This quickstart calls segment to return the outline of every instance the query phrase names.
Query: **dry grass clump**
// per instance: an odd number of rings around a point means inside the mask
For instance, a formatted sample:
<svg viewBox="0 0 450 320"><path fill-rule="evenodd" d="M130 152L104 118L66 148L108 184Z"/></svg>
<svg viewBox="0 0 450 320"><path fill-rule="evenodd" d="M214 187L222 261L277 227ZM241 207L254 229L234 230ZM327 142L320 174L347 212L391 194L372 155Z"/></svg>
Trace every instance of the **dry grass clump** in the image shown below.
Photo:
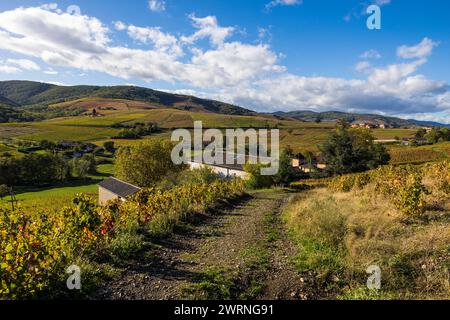
<svg viewBox="0 0 450 320"><path fill-rule="evenodd" d="M450 214L448 201L437 197L432 193L428 194L426 200L434 199L435 207L428 207L420 219L406 215L393 204L381 196L375 195L373 186L369 185L362 190L355 190L351 192L332 192L326 189L320 189L308 191L297 197L290 205L285 213L285 220L300 248L300 254L294 258L299 271L312 270L316 272L324 288L333 288L341 299L450 299L450 293ZM382 271L382 289L376 292L366 289L367 274L366 270L369 265L378 265Z"/></svg>

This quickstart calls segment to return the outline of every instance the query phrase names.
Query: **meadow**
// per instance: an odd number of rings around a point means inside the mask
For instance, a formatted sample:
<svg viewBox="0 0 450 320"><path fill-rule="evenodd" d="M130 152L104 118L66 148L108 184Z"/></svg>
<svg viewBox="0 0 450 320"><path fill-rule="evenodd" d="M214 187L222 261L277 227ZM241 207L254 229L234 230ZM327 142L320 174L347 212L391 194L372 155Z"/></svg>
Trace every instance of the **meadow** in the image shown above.
<svg viewBox="0 0 450 320"><path fill-rule="evenodd" d="M102 180L110 176L114 176L114 165L110 164L102 164L97 166L97 174L91 175L84 180L75 180L50 186L43 188L20 187L15 190L15 196L18 201L18 204L22 209L27 210L32 209L33 211L40 210L56 211L65 206L71 205L72 201L76 194L80 194L83 193L88 194L95 199L97 198L98 188L97 184ZM11 208L10 197L6 197L0 200L0 208Z"/></svg>

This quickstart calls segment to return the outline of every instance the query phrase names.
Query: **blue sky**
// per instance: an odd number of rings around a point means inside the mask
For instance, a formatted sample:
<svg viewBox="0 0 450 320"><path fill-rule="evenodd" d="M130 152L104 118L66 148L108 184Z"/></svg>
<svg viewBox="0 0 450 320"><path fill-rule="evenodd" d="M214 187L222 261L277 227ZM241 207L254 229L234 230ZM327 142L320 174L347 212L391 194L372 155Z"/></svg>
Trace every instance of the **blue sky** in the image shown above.
<svg viewBox="0 0 450 320"><path fill-rule="evenodd" d="M0 2L0 80L19 79L42 81L68 85L81 84L111 85L130 84L212 98L234 103L259 111L296 110L336 110L377 113L445 122L450 123L450 2L445 0L417 1L395 0L253 0L249 1L229 0L138 0L128 1L80 0L48 2L11 0ZM382 8L382 30L369 30L366 26L365 8L374 2Z"/></svg>

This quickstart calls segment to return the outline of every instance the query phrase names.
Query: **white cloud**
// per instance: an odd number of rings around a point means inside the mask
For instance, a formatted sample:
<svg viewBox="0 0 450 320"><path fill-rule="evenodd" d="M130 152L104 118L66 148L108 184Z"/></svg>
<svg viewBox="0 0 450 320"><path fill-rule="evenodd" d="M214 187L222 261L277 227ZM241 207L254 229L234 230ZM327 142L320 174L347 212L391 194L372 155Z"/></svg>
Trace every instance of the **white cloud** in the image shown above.
<svg viewBox="0 0 450 320"><path fill-rule="evenodd" d="M405 45L401 46L397 49L397 53L398 57L406 59L413 59L417 58L419 59L428 57L432 52L433 48L439 45L439 43L435 42L432 40L428 38L424 38L420 43L414 46L407 46Z"/></svg>
<svg viewBox="0 0 450 320"><path fill-rule="evenodd" d="M166 10L166 5L165 1L161 0L149 0L148 4L151 11L156 12L162 12Z"/></svg>
<svg viewBox="0 0 450 320"><path fill-rule="evenodd" d="M373 2L377 5L381 6L386 5L391 3L391 0L375 0L375 2Z"/></svg>
<svg viewBox="0 0 450 320"><path fill-rule="evenodd" d="M429 79L417 72L426 62L436 44L433 40L425 38L418 45L398 47L399 56L412 59L403 63L393 64L382 67L374 67L366 63L359 66L367 75L366 79L351 79L301 76L290 73L279 63L280 55L272 51L268 45L243 43L229 40L234 31L234 27L221 27L215 17L198 18L193 16L193 22L198 30L193 35L177 36L166 33L157 27L139 27L123 23L115 26L127 31L130 37L142 44L140 49L113 44L109 37L111 31L95 17L72 15L36 8L20 8L0 13L0 49L43 61L50 67L60 66L78 69L78 72L96 71L125 79L168 82L201 95L238 104L258 111L307 109L320 111L329 110L343 110L359 112L378 112L388 114L429 114L450 115L450 89L447 83ZM0 72L17 73L21 69L12 65L0 63ZM200 48L195 46L196 40L209 38L212 46Z"/></svg>
<svg viewBox="0 0 450 320"><path fill-rule="evenodd" d="M410 114L415 116L419 114L426 115L442 122L449 122L450 116L450 86L445 82L431 80L422 75L416 73L421 66L426 63L426 59L419 59L408 63L394 64L381 68L373 68L367 60L359 65L361 71L367 73L367 80L356 80L339 78L319 77L304 77L286 73L266 78L234 88L221 91L209 96L214 98L248 107L258 111L295 110L307 109L316 111L341 110L356 112L366 112L403 116ZM202 92L198 92L203 96L208 94Z"/></svg>
<svg viewBox="0 0 450 320"><path fill-rule="evenodd" d="M56 3L49 3L41 5L41 8L45 10L57 10L58 8L58 4Z"/></svg>
<svg viewBox="0 0 450 320"><path fill-rule="evenodd" d="M374 4L379 6L383 6L387 5L391 3L391 0L367 0L363 1L360 1L358 5L350 10L350 12L345 16L344 17L344 21L348 22L352 20L352 18L354 18L358 19L362 17L367 15L367 11L366 11L369 6Z"/></svg>
<svg viewBox="0 0 450 320"><path fill-rule="evenodd" d="M365 72L369 70L372 66L370 62L366 61L359 61L355 66L355 70L359 72Z"/></svg>
<svg viewBox="0 0 450 320"><path fill-rule="evenodd" d="M122 31L126 29L127 28L126 24L121 21L116 21L114 24L116 30Z"/></svg>
<svg viewBox="0 0 450 320"><path fill-rule="evenodd" d="M14 67L6 65L0 65L0 73L9 74L17 74L21 72L21 69Z"/></svg>
<svg viewBox="0 0 450 320"><path fill-rule="evenodd" d="M242 81L257 79L266 74L284 70L277 63L278 57L266 45L249 45L238 42L224 42L234 28L223 28L219 26L215 17L193 18L194 24L199 29L190 39L194 40L209 36L215 49L202 50L193 47L191 61L179 61L183 49L177 44L177 38L163 32L158 28L141 28L133 26L126 27L129 35L138 41L154 45L151 49L139 49L110 45L109 35L111 31L97 19L93 17L74 15L45 10L41 8L19 8L0 13L0 48L28 56L35 57L52 66L72 67L85 71L100 71L123 79L138 78L148 81L182 82L197 86L212 87L237 85ZM119 24L119 28L126 26Z"/></svg>
<svg viewBox="0 0 450 320"><path fill-rule="evenodd" d="M285 68L276 64L278 59L276 55L270 51L268 46L264 45L248 45L237 42L226 43L218 49L205 51L197 50L192 59L194 65L200 67L205 76L209 78L209 72L214 75L212 80L216 87L224 86L234 86L238 85L242 82L250 79L254 79L260 76L285 71ZM205 79L195 84L199 85L208 79ZM200 74L198 76L203 77Z"/></svg>
<svg viewBox="0 0 450 320"><path fill-rule="evenodd" d="M30 60L26 59L8 59L7 62L8 64L16 66L20 68L21 69L31 71L36 71L40 70L40 67L34 62Z"/></svg>
<svg viewBox="0 0 450 320"><path fill-rule="evenodd" d="M182 42L191 43L204 38L210 38L211 43L217 46L222 45L226 38L232 35L235 29L232 27L220 27L217 20L216 16L208 16L203 18L199 18L194 15L191 15L190 18L192 21L195 28L199 29L197 32L190 36L185 36L181 37Z"/></svg>
<svg viewBox="0 0 450 320"><path fill-rule="evenodd" d="M144 44L153 44L156 50L168 53L175 56L180 56L184 53L182 49L178 42L178 39L174 36L170 34L162 32L159 27L138 27L131 25L127 27L129 36L133 39Z"/></svg>
<svg viewBox="0 0 450 320"><path fill-rule="evenodd" d="M59 72L52 69L51 69L44 71L44 74L51 75L55 75L59 74Z"/></svg>
<svg viewBox="0 0 450 320"><path fill-rule="evenodd" d="M360 58L365 59L380 59L382 57L380 53L377 50L371 49L367 51L366 51L360 55Z"/></svg>
<svg viewBox="0 0 450 320"><path fill-rule="evenodd" d="M277 6L288 6L299 5L303 3L303 0L274 0L270 2L266 5L267 10Z"/></svg>

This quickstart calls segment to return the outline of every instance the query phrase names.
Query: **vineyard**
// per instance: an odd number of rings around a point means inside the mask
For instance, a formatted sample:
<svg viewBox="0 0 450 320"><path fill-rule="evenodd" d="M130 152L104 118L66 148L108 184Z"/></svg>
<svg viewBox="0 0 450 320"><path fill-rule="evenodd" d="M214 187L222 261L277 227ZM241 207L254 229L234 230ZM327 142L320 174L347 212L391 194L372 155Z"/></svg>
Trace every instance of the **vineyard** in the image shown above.
<svg viewBox="0 0 450 320"><path fill-rule="evenodd" d="M129 253L130 247L134 250L140 249L136 240L146 236L150 238L160 237L169 234L177 224L191 215L203 212L225 201L240 195L244 190L243 182L236 180L177 187L166 191L152 189L143 191L127 202L111 202L107 207L100 207L87 195L79 195L73 201L74 206L64 208L58 212L32 212L19 209L15 211L0 208L0 276L1 280L0 298L31 298L46 294L51 288L59 286L64 282L66 268L82 258L89 258L99 255L117 255Z"/></svg>
<svg viewBox="0 0 450 320"><path fill-rule="evenodd" d="M329 186L331 190L339 192L348 192L352 190L361 190L371 183L374 195L380 195L386 198L397 207L397 209L408 215L412 215L419 216L424 213L425 204L425 199L427 195L431 195L443 197L450 197L450 161L445 161L438 163L425 165L420 167L411 165L401 166L390 166L382 167L367 173L363 173L340 176L335 178L330 182Z"/></svg>
<svg viewBox="0 0 450 320"><path fill-rule="evenodd" d="M418 164L427 162L438 161L442 161L446 159L450 158L450 143L446 142L445 142L430 146L410 147L394 147L390 149L391 161L392 164L401 164L416 163Z"/></svg>

